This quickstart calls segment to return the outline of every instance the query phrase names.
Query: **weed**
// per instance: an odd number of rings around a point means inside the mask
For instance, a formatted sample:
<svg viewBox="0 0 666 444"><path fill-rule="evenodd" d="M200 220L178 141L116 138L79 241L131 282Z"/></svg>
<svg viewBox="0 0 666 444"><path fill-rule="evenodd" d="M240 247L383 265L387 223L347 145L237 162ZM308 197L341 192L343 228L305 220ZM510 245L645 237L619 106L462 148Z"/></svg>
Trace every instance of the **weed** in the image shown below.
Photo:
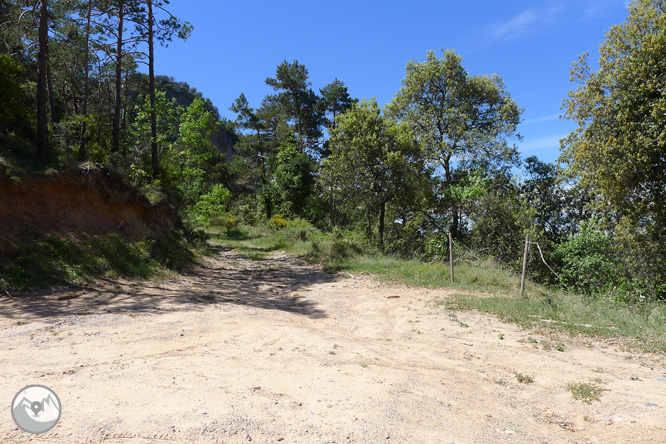
<svg viewBox="0 0 666 444"><path fill-rule="evenodd" d="M508 383L504 380L503 379L499 379L495 381L495 385L496 384L503 387L507 386Z"/></svg>
<svg viewBox="0 0 666 444"><path fill-rule="evenodd" d="M602 392L607 391L607 389L605 389L599 385L594 383L568 383L567 386L567 390L571 392L574 399L579 400L588 404L591 404L593 400L600 401L600 396Z"/></svg>
<svg viewBox="0 0 666 444"><path fill-rule="evenodd" d="M515 375L519 383L530 384L534 382L534 380L533 376L527 374L523 375L522 373L516 372Z"/></svg>
<svg viewBox="0 0 666 444"><path fill-rule="evenodd" d="M504 334L500 333L498 336L498 337L500 340L504 340L505 337Z"/></svg>
<svg viewBox="0 0 666 444"><path fill-rule="evenodd" d="M531 337L528 337L527 340L529 343L533 343L534 344L538 343L538 340Z"/></svg>

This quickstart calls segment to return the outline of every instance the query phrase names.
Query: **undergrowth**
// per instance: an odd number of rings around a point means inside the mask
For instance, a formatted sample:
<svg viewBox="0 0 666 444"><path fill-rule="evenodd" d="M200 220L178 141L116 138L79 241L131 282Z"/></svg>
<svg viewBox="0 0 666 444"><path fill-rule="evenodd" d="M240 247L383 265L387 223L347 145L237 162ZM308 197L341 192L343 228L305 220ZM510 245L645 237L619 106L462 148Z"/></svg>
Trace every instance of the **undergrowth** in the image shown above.
<svg viewBox="0 0 666 444"><path fill-rule="evenodd" d="M146 278L172 270L179 270L194 261L195 257L192 247L182 236L174 234L166 238L144 239L127 239L117 232L112 232L94 236L85 234L65 236L56 233L44 236L32 236L26 235L13 238L8 242L8 251L0 260L0 290L4 292L21 291L47 286L58 285L80 284L93 281L100 276L114 277L119 276Z"/></svg>

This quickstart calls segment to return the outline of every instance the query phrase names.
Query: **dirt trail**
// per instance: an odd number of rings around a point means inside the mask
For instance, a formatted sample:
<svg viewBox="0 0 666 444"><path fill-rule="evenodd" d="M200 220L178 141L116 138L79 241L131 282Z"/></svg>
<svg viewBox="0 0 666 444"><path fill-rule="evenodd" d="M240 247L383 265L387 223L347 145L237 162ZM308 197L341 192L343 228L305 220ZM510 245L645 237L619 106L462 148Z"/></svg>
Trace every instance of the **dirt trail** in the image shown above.
<svg viewBox="0 0 666 444"><path fill-rule="evenodd" d="M0 442L109 443L195 442L378 443L666 443L666 370L663 357L622 351L621 344L580 338L546 336L476 313L448 311L434 302L448 297L447 291L383 285L370 278L328 273L279 252L259 261L250 261L234 251L220 251L220 256L188 275L160 283L109 282L100 290L42 295L28 299L2 298L0 314L0 406ZM35 436L24 434L13 424L9 406L16 391L28 384L44 384L57 391L63 406L60 423L47 434ZM595 381L607 390L590 405L574 400L566 384ZM532 375L533 384L519 384L514 372ZM563 342L564 352L547 346Z"/></svg>

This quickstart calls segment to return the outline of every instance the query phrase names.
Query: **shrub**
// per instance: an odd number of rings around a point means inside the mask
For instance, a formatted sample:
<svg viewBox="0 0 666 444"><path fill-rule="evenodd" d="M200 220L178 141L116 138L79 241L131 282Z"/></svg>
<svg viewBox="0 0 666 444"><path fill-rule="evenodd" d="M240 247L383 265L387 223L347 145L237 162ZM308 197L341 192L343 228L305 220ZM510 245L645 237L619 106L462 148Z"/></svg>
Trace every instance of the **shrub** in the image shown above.
<svg viewBox="0 0 666 444"><path fill-rule="evenodd" d="M278 214L274 214L271 218L268 223L268 227L273 231L277 231L282 229L286 227L288 222Z"/></svg>
<svg viewBox="0 0 666 444"><path fill-rule="evenodd" d="M235 216L229 213L225 213L217 216L210 219L209 224L212 227L224 227L227 231L231 231L237 226L238 220Z"/></svg>
<svg viewBox="0 0 666 444"><path fill-rule="evenodd" d="M612 241L601 229L598 220L591 220L582 222L577 232L555 249L554 256L562 265L560 272L560 283L571 290L586 294L598 294L622 285L621 279L618 275L618 263L614 259Z"/></svg>
<svg viewBox="0 0 666 444"><path fill-rule="evenodd" d="M224 214L226 210L226 204L229 200L231 196L231 192L219 184L213 186L209 192L200 196L197 200L193 210L196 215L196 220L201 223L207 223L214 217Z"/></svg>

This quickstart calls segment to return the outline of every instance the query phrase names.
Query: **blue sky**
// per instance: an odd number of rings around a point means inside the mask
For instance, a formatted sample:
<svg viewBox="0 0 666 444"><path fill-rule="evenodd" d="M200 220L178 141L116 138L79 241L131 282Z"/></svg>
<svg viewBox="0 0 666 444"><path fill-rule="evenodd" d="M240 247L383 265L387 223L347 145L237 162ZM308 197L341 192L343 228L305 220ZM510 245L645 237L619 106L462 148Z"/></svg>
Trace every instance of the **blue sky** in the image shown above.
<svg viewBox="0 0 666 444"><path fill-rule="evenodd" d="M453 49L463 57L463 64L470 74L499 74L519 106L525 109L519 131L524 138L518 145L523 157L533 155L552 163L559 155L559 140L575 127L574 123L558 118L563 100L574 85L569 81L569 67L583 52L590 52L592 62L598 59L598 48L610 26L624 22L628 14L626 0L605 0L423 1L301 1L249 0L238 2L211 0L171 0L170 10L176 16L193 24L194 32L186 42L176 41L156 51L156 72L188 83L210 98L224 116L232 120L236 117L228 108L242 91L254 107L258 106L265 95L272 92L264 83L265 77L274 76L276 67L284 60L297 60L308 68L313 88L317 90L336 78L346 83L352 96L359 98L376 97L380 105L389 102L401 86L406 63L411 60L423 61L428 50Z"/></svg>

